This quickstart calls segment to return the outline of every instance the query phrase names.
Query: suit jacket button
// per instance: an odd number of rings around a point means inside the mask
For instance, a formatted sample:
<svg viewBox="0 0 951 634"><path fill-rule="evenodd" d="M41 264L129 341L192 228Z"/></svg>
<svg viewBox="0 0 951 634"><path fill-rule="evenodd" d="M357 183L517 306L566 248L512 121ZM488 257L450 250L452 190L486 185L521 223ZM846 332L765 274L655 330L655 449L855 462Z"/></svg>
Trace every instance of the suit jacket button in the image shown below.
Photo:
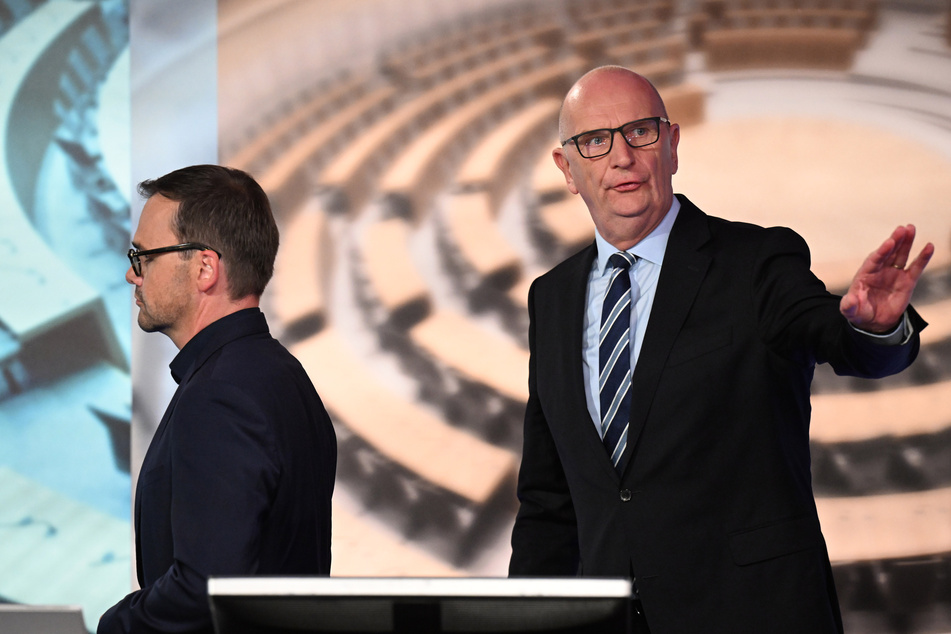
<svg viewBox="0 0 951 634"><path fill-rule="evenodd" d="M626 502L630 501L632 497L632 492L628 489L622 489L620 492L620 498L622 502Z"/></svg>

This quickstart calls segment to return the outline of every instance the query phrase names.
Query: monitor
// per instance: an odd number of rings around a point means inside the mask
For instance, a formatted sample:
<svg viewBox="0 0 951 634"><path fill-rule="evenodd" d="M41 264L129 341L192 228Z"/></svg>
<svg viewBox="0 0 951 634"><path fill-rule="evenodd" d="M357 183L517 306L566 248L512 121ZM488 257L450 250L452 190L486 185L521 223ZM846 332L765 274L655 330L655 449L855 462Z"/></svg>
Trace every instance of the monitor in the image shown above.
<svg viewBox="0 0 951 634"><path fill-rule="evenodd" d="M87 633L80 606L50 606L11 604L0 604L0 632L19 633L70 634L83 634Z"/></svg>
<svg viewBox="0 0 951 634"><path fill-rule="evenodd" d="M281 578L253 577L249 578L213 578L209 580L209 599L216 632L226 634L313 632L406 633L454 632L459 634L480 632L613 633L629 632L632 604L632 585L629 579L613 578L375 578L335 577Z"/></svg>

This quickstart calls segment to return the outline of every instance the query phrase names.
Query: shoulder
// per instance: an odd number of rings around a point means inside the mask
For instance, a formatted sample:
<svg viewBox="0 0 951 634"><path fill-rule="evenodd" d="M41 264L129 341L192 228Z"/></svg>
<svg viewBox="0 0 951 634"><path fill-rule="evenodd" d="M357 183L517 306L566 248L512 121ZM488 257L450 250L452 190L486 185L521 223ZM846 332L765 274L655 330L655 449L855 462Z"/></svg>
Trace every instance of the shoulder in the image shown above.
<svg viewBox="0 0 951 634"><path fill-rule="evenodd" d="M808 247L804 239L791 228L783 226L774 226L766 227L748 222L733 220L708 214L702 211L684 196L679 196L681 203L681 210L672 232L672 239L676 241L691 240L703 240L708 248L726 247L732 250L740 250L748 254L753 255L777 251L792 251L808 253Z"/></svg>
<svg viewBox="0 0 951 634"><path fill-rule="evenodd" d="M306 371L295 357L267 333L258 333L230 341L213 352L196 371L182 390L183 397L188 394L193 406L200 407L197 403L204 403L206 407L211 407L225 399L265 416L265 412L286 411L317 401L316 391Z"/></svg>
<svg viewBox="0 0 951 634"><path fill-rule="evenodd" d="M580 276L587 277L596 254L596 248L593 242L588 246L564 260L536 279L532 286L564 285L567 281Z"/></svg>

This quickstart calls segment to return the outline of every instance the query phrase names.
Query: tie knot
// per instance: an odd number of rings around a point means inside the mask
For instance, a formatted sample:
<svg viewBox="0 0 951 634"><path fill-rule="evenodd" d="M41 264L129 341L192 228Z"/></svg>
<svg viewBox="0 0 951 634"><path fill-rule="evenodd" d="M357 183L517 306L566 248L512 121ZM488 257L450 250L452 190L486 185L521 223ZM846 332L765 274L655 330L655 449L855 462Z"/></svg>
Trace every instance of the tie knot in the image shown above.
<svg viewBox="0 0 951 634"><path fill-rule="evenodd" d="M619 251L609 257L609 263L614 267L626 270L637 261L637 256L634 255L627 252L623 252Z"/></svg>

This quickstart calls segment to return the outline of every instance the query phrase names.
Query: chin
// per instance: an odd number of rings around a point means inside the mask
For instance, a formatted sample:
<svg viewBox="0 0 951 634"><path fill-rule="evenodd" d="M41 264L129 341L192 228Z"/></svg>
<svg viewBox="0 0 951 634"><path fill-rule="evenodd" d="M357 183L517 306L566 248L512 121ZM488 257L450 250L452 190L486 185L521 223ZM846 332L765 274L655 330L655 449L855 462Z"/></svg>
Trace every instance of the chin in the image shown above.
<svg viewBox="0 0 951 634"><path fill-rule="evenodd" d="M151 320L140 311L137 322L141 330L148 333L164 331L165 327L164 325Z"/></svg>

